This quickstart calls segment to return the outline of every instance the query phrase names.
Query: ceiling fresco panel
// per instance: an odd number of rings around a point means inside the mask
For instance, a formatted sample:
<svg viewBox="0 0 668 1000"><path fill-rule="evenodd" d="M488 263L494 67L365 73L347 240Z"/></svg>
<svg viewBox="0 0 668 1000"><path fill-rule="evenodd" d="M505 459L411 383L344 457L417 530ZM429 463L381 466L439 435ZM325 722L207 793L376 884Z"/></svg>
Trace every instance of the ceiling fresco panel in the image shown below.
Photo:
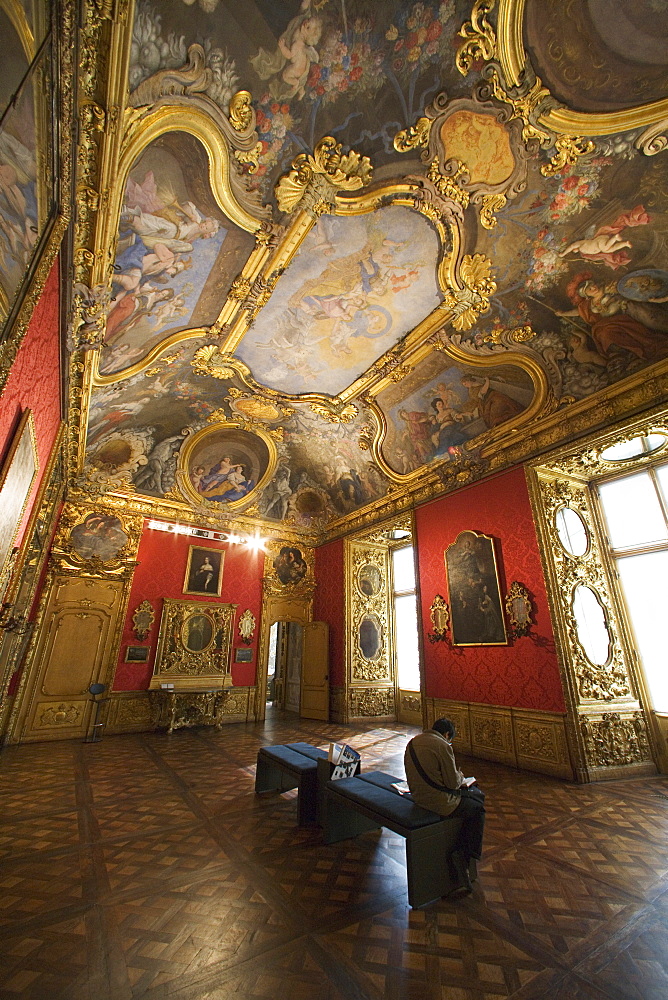
<svg viewBox="0 0 668 1000"><path fill-rule="evenodd" d="M413 372L399 383L383 390L376 399L385 419L387 430L380 453L393 472L403 475L409 474L431 461L451 461L458 457L467 443L487 431L509 422L509 427L531 403L534 396L534 387L530 376L519 367L508 365L476 370L460 362L456 362L439 352L430 355L418 364Z"/></svg>
<svg viewBox="0 0 668 1000"><path fill-rule="evenodd" d="M231 0L166 0L158 5L147 0L136 5L129 73L130 101L134 106L150 104L167 85L173 93L207 98L226 112L233 92L244 88L254 96L260 145L259 163L249 182L270 200L275 182L298 152L312 149L322 136L331 134L348 147L357 148L381 167L397 160L391 140L398 129L409 127L431 98L442 88L462 89L462 82L447 57L451 50L451 38L470 8L463 0L434 0L410 4L386 0L382 4L368 0L287 0L279 5L271 0L247 0L241 5Z"/></svg>
<svg viewBox="0 0 668 1000"><path fill-rule="evenodd" d="M254 237L231 222L217 204L209 183L207 155L196 139L184 132L170 132L153 141L135 161L127 178L121 212L105 339L100 362L100 374L107 375L123 370L145 357L153 346L179 330L212 325L217 318L232 283L253 249Z"/></svg>
<svg viewBox="0 0 668 1000"><path fill-rule="evenodd" d="M270 301L250 327L236 352L260 383L288 394L317 393L337 395L434 310L442 300L437 280L440 241L430 222L419 214L401 206L390 206L365 216L350 218L323 216L304 241L275 290Z"/></svg>

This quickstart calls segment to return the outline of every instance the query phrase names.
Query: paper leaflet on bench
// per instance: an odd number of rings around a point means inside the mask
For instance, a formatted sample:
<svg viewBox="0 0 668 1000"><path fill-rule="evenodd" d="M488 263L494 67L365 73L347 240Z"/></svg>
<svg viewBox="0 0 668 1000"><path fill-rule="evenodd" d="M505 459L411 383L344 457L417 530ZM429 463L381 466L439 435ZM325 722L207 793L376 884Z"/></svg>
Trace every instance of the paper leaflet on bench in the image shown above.
<svg viewBox="0 0 668 1000"><path fill-rule="evenodd" d="M352 777L356 774L357 765L360 760L360 754L347 744L330 743L328 757L329 761L335 765L331 774L331 780L335 780L346 777Z"/></svg>
<svg viewBox="0 0 668 1000"><path fill-rule="evenodd" d="M410 791L407 781L392 782L392 787L398 792L403 795L408 795ZM476 777L468 777L463 779L461 787L470 788L476 781Z"/></svg>

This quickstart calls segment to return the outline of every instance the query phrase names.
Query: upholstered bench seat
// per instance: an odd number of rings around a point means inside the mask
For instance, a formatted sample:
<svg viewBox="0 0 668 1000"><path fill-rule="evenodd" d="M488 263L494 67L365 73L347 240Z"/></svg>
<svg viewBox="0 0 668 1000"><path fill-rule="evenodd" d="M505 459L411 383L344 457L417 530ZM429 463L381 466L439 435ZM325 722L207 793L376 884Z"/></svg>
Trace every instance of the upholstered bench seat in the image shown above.
<svg viewBox="0 0 668 1000"><path fill-rule="evenodd" d="M456 888L447 860L455 847L462 821L455 817L444 817L416 805L410 796L402 795L391 786L402 779L377 771L371 771L355 777L327 782L323 812L324 838L327 845L384 826L405 838L409 905L418 907L446 895ZM476 866L473 860L470 866L471 877L476 878Z"/></svg>
<svg viewBox="0 0 668 1000"><path fill-rule="evenodd" d="M322 758L327 758L327 752L307 743L293 743L259 748L257 759L255 789L256 793L275 791L282 792L298 788L298 825L303 826L312 824L316 821L317 801L317 761Z"/></svg>

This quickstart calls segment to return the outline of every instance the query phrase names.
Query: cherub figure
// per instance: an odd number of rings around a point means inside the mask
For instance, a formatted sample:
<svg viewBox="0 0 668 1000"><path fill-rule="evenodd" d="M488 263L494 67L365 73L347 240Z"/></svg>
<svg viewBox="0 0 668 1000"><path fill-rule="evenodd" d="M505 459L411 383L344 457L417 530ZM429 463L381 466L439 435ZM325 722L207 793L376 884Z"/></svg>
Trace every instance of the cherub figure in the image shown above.
<svg viewBox="0 0 668 1000"><path fill-rule="evenodd" d="M249 60L260 79L270 80L269 89L273 96L278 99L303 98L305 91L305 86L311 65L319 59L316 47L320 40L323 26L321 16L311 14L311 0L303 0L300 13L290 21L286 29L279 38L276 50L272 53L262 48Z"/></svg>

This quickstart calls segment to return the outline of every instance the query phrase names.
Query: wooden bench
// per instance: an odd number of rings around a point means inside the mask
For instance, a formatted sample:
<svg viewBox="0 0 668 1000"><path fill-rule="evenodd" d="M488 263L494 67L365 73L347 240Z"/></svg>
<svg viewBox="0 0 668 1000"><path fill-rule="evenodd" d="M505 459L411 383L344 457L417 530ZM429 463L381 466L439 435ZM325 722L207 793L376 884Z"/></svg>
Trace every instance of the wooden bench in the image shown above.
<svg viewBox="0 0 668 1000"><path fill-rule="evenodd" d="M327 752L308 743L293 743L259 748L257 758L255 788L256 794L271 791L282 792L298 788L298 826L310 825L316 822L318 781L317 774L318 759L327 759Z"/></svg>
<svg viewBox="0 0 668 1000"><path fill-rule="evenodd" d="M385 827L405 838L409 905L414 909L451 893L457 886L450 872L449 857L455 848L462 821L455 817L444 817L416 805L410 797L402 795L392 788L392 783L402 780L375 770L355 777L327 782L322 816L325 843L329 844L358 835L369 830ZM472 859L469 868L471 880L477 877L476 864Z"/></svg>

